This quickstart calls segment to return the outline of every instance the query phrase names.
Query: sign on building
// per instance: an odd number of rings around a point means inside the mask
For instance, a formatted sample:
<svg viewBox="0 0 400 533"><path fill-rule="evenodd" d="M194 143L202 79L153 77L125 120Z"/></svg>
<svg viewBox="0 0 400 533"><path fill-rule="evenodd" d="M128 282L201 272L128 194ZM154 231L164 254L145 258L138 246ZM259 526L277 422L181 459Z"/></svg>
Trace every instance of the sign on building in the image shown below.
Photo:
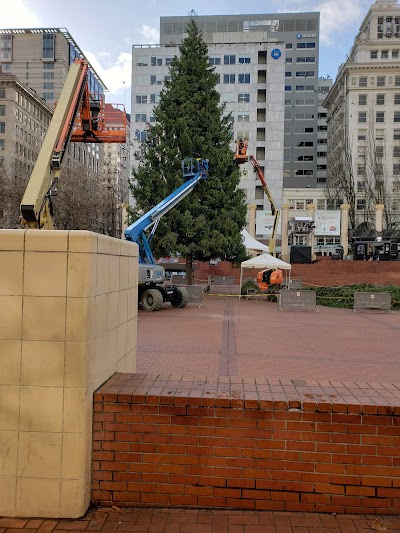
<svg viewBox="0 0 400 533"><path fill-rule="evenodd" d="M316 210L314 224L315 222L315 235L322 236L340 236L340 224L341 212L338 210Z"/></svg>
<svg viewBox="0 0 400 533"><path fill-rule="evenodd" d="M271 214L271 211L263 210L256 210L256 235L262 235L266 237L271 237L275 218L275 216ZM279 218L277 233L281 235L281 221L279 216Z"/></svg>

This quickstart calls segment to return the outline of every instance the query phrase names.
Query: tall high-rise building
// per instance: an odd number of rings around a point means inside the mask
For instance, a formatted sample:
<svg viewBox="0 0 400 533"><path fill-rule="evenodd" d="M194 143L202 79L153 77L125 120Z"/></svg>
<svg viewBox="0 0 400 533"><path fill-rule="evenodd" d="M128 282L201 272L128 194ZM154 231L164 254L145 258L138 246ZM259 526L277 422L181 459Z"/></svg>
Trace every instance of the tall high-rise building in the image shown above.
<svg viewBox="0 0 400 533"><path fill-rule="evenodd" d="M308 190L323 187L326 177L319 169L318 153L319 103L318 57L319 47L319 13L272 14L243 15L195 16L195 20L209 49L209 63L214 66L219 78L217 88L228 112L232 114L234 137L231 144L234 150L234 141L241 137L249 142L248 153L254 156L263 170L276 204L280 209L287 188ZM132 96L132 161L134 165L140 161L140 141L146 136L146 124L154 121L152 110L158 101L164 78L168 75L168 66L172 58L179 53L179 45L185 34L190 17L160 17L160 45L133 45ZM241 187L246 191L247 203L256 205L257 210L269 211L270 205L261 185L249 162L242 170Z"/></svg>
<svg viewBox="0 0 400 533"><path fill-rule="evenodd" d="M328 172L333 186L338 183L338 179L343 176L348 187L348 194L343 200L351 205L351 224L357 226L362 223L374 228L375 204L384 204L384 224L387 229L400 226L400 6L396 0L376 0L372 5L362 23L346 62L340 66L336 79L325 101L325 105L328 111ZM346 172L340 172L344 165Z"/></svg>

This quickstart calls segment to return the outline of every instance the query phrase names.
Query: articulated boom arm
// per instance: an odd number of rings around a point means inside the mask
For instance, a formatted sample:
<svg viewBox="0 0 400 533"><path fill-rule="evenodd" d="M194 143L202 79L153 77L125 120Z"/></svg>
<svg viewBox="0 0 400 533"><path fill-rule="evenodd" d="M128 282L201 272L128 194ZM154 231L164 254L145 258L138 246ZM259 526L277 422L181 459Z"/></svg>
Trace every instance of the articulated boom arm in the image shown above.
<svg viewBox="0 0 400 533"><path fill-rule="evenodd" d="M250 155L249 160L258 176L262 184L265 194L266 194L271 206L271 211L272 215L274 215L276 211L276 207L272 197L272 195L269 189L265 180L264 175L259 164L254 157Z"/></svg>
<svg viewBox="0 0 400 533"><path fill-rule="evenodd" d="M22 226L40 229L54 229L51 198L57 183L64 154L68 142L111 142L122 143L126 142L126 134L125 129L115 130L108 129L104 117L104 104L103 99L89 93L88 82L88 63L84 60L76 60L71 65L58 102L26 189L21 204Z"/></svg>
<svg viewBox="0 0 400 533"><path fill-rule="evenodd" d="M139 246L140 252L139 254L141 263L154 263L155 261L149 245L153 233L147 238L144 232L152 226L156 227L160 218L168 212L186 196L189 194L200 180L207 178L208 174L208 160L196 160L190 159L182 162L183 177L192 177L184 183L167 197L160 202L127 228L124 233L126 240L136 242Z"/></svg>

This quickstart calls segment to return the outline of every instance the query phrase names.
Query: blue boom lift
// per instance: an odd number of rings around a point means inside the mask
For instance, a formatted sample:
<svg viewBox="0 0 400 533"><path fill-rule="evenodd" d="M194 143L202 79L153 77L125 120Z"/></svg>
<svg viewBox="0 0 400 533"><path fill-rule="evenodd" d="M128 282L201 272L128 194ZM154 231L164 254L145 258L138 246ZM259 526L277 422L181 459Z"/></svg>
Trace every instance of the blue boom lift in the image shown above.
<svg viewBox="0 0 400 533"><path fill-rule="evenodd" d="M194 159L185 159L182 163L183 177L187 179L182 185L127 228L124 233L126 240L136 242L139 247L138 299L144 310L151 311L160 309L164 302L170 302L173 307L185 307L189 301L189 294L185 288L172 285L165 285L165 269L160 265L156 263L150 247L151 241L161 218L186 196L191 192L198 182L208 177L208 160ZM149 228L152 228L149 236L145 233Z"/></svg>

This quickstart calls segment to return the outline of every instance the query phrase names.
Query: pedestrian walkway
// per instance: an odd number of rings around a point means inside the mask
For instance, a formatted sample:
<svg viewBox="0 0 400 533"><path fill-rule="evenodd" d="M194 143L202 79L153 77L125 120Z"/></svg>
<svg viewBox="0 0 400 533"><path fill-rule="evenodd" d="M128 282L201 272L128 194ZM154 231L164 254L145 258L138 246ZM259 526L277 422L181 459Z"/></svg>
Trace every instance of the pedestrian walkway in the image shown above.
<svg viewBox="0 0 400 533"><path fill-rule="evenodd" d="M149 508L133 509L133 508L92 509L84 518L78 520L0 519L0 533L21 533L25 531L45 533L68 531L87 531L107 533L126 532L149 533L339 533L400 532L400 516L372 516L318 514L258 511L187 510L179 509L157 509Z"/></svg>

